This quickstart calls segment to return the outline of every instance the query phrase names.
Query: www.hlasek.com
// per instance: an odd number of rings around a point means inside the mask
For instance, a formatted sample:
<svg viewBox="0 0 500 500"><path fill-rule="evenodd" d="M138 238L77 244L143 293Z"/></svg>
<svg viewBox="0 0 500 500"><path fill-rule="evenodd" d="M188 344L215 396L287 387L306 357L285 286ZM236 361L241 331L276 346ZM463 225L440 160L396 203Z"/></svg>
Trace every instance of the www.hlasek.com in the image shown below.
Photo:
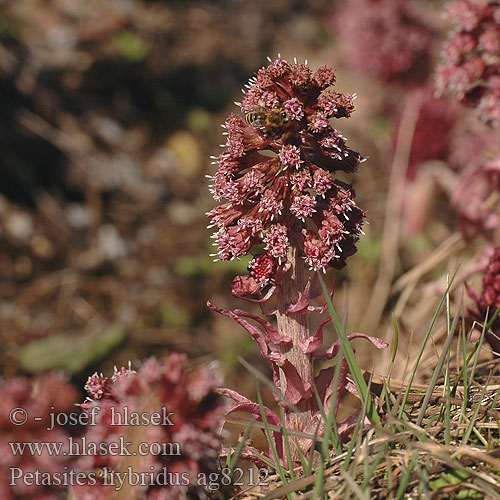
<svg viewBox="0 0 500 500"><path fill-rule="evenodd" d="M130 441L126 441L124 436L119 436L116 441L104 442L100 442L88 441L86 436L76 439L71 436L69 436L66 442L61 441L57 442L9 442L10 450L14 456L22 456L26 454L33 456L41 456L44 454L51 456L122 456L146 456L150 455L159 456L179 456L182 454L179 443L173 442L141 442L135 444L135 449L130 449L134 444Z"/></svg>
<svg viewBox="0 0 500 500"><path fill-rule="evenodd" d="M39 485L48 487L73 486L94 486L99 482L104 486L111 486L118 492L124 485L145 487L154 486L187 486L195 484L204 487L210 491L216 491L222 486L267 486L268 469L260 469L256 471L252 468L248 469L247 479L243 482L244 470L237 467L233 469L226 467L217 472L207 473L199 472L194 479L188 471L182 472L169 472L167 467L163 467L160 471L153 471L154 467L150 467L151 472L135 472L131 466L124 471L112 471L106 468L88 472L78 471L65 467L63 472L43 472L37 469L26 472L17 467L11 467L10 472L10 486L16 486L20 484L27 486Z"/></svg>

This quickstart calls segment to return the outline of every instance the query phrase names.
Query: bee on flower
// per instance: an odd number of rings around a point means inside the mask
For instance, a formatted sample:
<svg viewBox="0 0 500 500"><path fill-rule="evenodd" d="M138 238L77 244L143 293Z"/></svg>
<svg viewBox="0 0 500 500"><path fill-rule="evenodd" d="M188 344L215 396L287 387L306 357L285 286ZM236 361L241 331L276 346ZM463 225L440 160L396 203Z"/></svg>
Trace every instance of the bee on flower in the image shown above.
<svg viewBox="0 0 500 500"><path fill-rule="evenodd" d="M334 90L335 74L330 68L322 67L313 72L308 65L295 62L291 64L284 59L279 58L260 70L245 87L243 100L239 103L241 114L232 114L223 125L227 138L222 154L213 158L219 169L212 178L211 191L215 200L224 202L208 213L212 227L217 228L213 236L217 250L216 257L221 260L230 260L253 254L248 276L239 277L233 285L233 294L240 296L257 293L270 283L287 262L287 255L292 247L298 249L301 257L311 270L325 270L329 267L340 269L345 265L346 258L356 252L356 245L366 213L355 204L355 193L351 186L337 179L335 172L355 173L363 159L361 155L347 146L345 138L330 123L332 119L348 118L354 110L355 95L343 94Z"/></svg>

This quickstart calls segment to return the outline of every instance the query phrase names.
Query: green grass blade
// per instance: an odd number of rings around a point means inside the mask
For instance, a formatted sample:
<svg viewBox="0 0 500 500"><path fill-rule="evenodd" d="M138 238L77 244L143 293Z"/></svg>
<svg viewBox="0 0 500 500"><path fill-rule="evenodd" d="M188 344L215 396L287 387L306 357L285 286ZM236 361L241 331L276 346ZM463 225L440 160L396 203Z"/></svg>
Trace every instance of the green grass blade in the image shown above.
<svg viewBox="0 0 500 500"><path fill-rule="evenodd" d="M462 355L462 367L450 392L450 397L455 397L460 380L462 380L464 389L463 393L464 395L459 415L458 414L457 429L455 439L458 439L459 426L463 421L466 415L469 390L468 386L467 369L467 343L466 334L465 317L462 317L461 343Z"/></svg>
<svg viewBox="0 0 500 500"><path fill-rule="evenodd" d="M419 365L425 349L430 338L432 331L441 311L455 278L459 268L458 266L452 278L449 282L445 292L438 305L434 314L427 332L418 355L415 361L414 366L411 372L399 411L398 418L402 419L405 410L408 397Z"/></svg>
<svg viewBox="0 0 500 500"><path fill-rule="evenodd" d="M343 357L343 350L341 345L336 358L337 362L335 367L333 385L333 391L331 396L328 417L325 413L325 410L316 388L314 388L317 402L322 417L325 424L325 430L322 443L322 451L323 459L326 460L330 457L328 452L330 443L335 451L336 455L338 455L342 452L342 448L338 433L338 428L335 415L335 409L339 395L339 384L341 365Z"/></svg>
<svg viewBox="0 0 500 500"><path fill-rule="evenodd" d="M472 387L476 369L479 361L480 349L483 343L485 333L486 329L484 327L483 330L477 343L478 347L475 352L473 363L471 368L471 372L469 376L468 384L469 388Z"/></svg>
<svg viewBox="0 0 500 500"><path fill-rule="evenodd" d="M398 487L396 496L397 500L401 500L404 498L407 486L414 468L417 462L417 455L414 453L403 475L400 480Z"/></svg>
<svg viewBox="0 0 500 500"><path fill-rule="evenodd" d="M475 405L474 412L466 429L463 436L461 444L463 446L467 445L467 443L474 428L480 408L488 387L489 381L489 376L484 386L481 395L480 399Z"/></svg>
<svg viewBox="0 0 500 500"><path fill-rule="evenodd" d="M310 470L308 470L309 464L307 459L302 451L296 442L292 442L293 446L294 445L299 457L302 467L305 476L310 475ZM308 474L305 473L308 472Z"/></svg>
<svg viewBox="0 0 500 500"><path fill-rule="evenodd" d="M381 422L375 404L368 391L367 386L358 364L353 350L331 300L322 276L318 273L319 279L328 308L331 317L340 342L341 342L350 371L362 401L366 404L367 416L377 430L381 428Z"/></svg>
<svg viewBox="0 0 500 500"><path fill-rule="evenodd" d="M317 475L313 492L313 500L322 499L323 499L324 489L324 470L323 463L324 462L320 461L318 466L318 470L316 472Z"/></svg>
<svg viewBox="0 0 500 500"><path fill-rule="evenodd" d="M350 462L353 452L357 439L358 434L363 425L364 420L367 415L366 412L367 405L367 401L365 401L362 407L356 423L356 425L350 440L346 454L346 458L344 460L343 467L345 471L349 468Z"/></svg>
<svg viewBox="0 0 500 500"><path fill-rule="evenodd" d="M382 458L384 457L387 449L387 445L384 445L381 451L376 455L372 461L371 465L366 471L360 488L364 491L369 487L370 481L373 477L373 475Z"/></svg>
<svg viewBox="0 0 500 500"><path fill-rule="evenodd" d="M281 464L280 460L269 425L267 419L265 412L261 393L259 384L257 381L257 397L263 423L265 427L265 433L275 461L275 466L282 481L284 485L288 484L285 472ZM294 496L288 494L288 499L292 500Z"/></svg>
<svg viewBox="0 0 500 500"><path fill-rule="evenodd" d="M330 406L329 416L326 415L325 410L318 393L316 388L314 388L315 392L315 395L319 410L322 418L325 423L325 430L323 438L321 442L322 450L322 455L325 456L325 451L329 450L331 446L335 451L336 455L340 454L342 450L340 442L338 435L338 429L335 417L332 418L331 414L333 405Z"/></svg>
<svg viewBox="0 0 500 500"><path fill-rule="evenodd" d="M231 459L229 466L232 474L238 462L246 442L253 426L253 422L251 422L245 429L242 437L235 450L234 456Z"/></svg>
<svg viewBox="0 0 500 500"><path fill-rule="evenodd" d="M289 466L289 471L291 479L294 480L295 478L293 462L291 450L290 446L290 442L286 425L285 417L283 408L280 404L279 409L280 417L282 428L283 440L285 445L285 449L287 458L287 462Z"/></svg>
<svg viewBox="0 0 500 500"><path fill-rule="evenodd" d="M415 424L420 427L427 410L427 406L433 394L438 378L440 375L445 362L448 357L452 341L454 337L454 332L458 323L459 317L459 311L457 311L451 327L448 327L449 331L441 354L434 370L427 390L422 403L418 417Z"/></svg>
<svg viewBox="0 0 500 500"><path fill-rule="evenodd" d="M314 450L316 447L317 438L319 429L319 425L315 427L314 437L308 459L307 468L305 472L307 472L306 476L307 475L311 475L313 468Z"/></svg>
<svg viewBox="0 0 500 500"><path fill-rule="evenodd" d="M391 361L391 366L394 364L398 349L399 341L399 328L396 317L394 315L392 316L394 328L394 332L393 351Z"/></svg>

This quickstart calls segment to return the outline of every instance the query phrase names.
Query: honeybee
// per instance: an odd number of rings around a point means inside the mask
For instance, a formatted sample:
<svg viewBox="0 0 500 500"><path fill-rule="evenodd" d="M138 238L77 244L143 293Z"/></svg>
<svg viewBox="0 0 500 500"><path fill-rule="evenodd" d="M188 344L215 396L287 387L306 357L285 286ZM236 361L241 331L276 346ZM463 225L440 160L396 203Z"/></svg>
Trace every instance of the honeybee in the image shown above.
<svg viewBox="0 0 500 500"><path fill-rule="evenodd" d="M266 132L282 128L289 120L288 114L283 109L275 108L269 110L258 105L255 109L246 113L245 118L246 123L255 127L263 129Z"/></svg>

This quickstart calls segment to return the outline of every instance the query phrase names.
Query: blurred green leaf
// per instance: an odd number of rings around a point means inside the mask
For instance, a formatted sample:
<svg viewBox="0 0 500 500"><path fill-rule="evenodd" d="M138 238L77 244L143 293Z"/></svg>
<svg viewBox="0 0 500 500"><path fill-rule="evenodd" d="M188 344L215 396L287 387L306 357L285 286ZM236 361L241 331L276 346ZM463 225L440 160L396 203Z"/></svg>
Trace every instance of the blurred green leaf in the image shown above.
<svg viewBox="0 0 500 500"><path fill-rule="evenodd" d="M188 277L199 275L211 275L222 272L231 272L237 274L247 274L247 270L248 264L251 260L251 256L242 257L240 260L226 261L220 261L214 262L212 257L207 256L194 257L183 257L178 260L175 267L175 270L178 275Z"/></svg>
<svg viewBox="0 0 500 500"><path fill-rule="evenodd" d="M55 335L30 343L19 351L18 360L20 366L25 372L36 373L54 370L64 370L74 374L80 372L87 366L101 359L125 340L126 336L125 328L121 326L113 326L99 332L77 337L59 334Z"/></svg>
<svg viewBox="0 0 500 500"><path fill-rule="evenodd" d="M149 53L149 49L145 42L136 34L129 31L121 31L116 34L113 40L114 45L121 55L133 62L139 62L145 59Z"/></svg>
<svg viewBox="0 0 500 500"><path fill-rule="evenodd" d="M162 307L160 311L162 326L169 328L185 328L191 325L192 319L188 312L174 304L167 304Z"/></svg>
<svg viewBox="0 0 500 500"><path fill-rule="evenodd" d="M413 253L424 252L429 252L433 250L434 245L432 241L424 234L420 234L406 238L404 242L405 248L409 251Z"/></svg>
<svg viewBox="0 0 500 500"><path fill-rule="evenodd" d="M455 470L447 473L443 473L437 478L429 481L429 486L431 490L436 490L447 486L459 484L469 478L469 474L463 471Z"/></svg>
<svg viewBox="0 0 500 500"><path fill-rule="evenodd" d="M467 489L461 489L456 495L456 499L458 500L465 499L463 500L478 499L483 499L484 495L480 492L474 489L469 488Z"/></svg>
<svg viewBox="0 0 500 500"><path fill-rule="evenodd" d="M0 10L0 38L10 38L15 39L19 38L21 30L21 22L18 20L10 19L5 13Z"/></svg>
<svg viewBox="0 0 500 500"><path fill-rule="evenodd" d="M371 262L375 262L379 259L381 248L381 242L380 238L368 237L364 237L359 240L357 244L358 250L358 254L363 260Z"/></svg>
<svg viewBox="0 0 500 500"><path fill-rule="evenodd" d="M190 130L196 133L206 133L209 129L211 125L211 115L206 109L200 108L195 108L190 110L186 118L186 124Z"/></svg>
<svg viewBox="0 0 500 500"><path fill-rule="evenodd" d="M226 370L231 369L238 365L238 358L241 356L246 356L257 352L256 344L248 335L243 337L236 337L227 341L218 353L218 358L223 366Z"/></svg>

